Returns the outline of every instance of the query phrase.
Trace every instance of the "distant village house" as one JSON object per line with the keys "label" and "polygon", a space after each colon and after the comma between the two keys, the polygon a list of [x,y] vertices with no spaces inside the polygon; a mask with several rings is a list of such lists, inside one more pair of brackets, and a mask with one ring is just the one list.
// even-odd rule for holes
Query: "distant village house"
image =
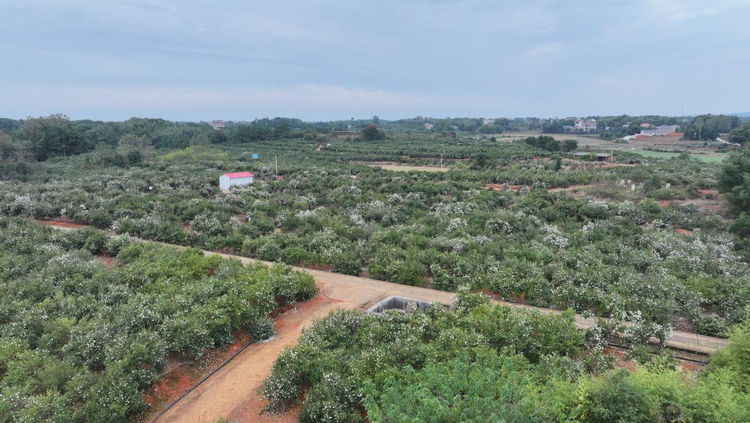
{"label": "distant village house", "polygon": [[215,130],[221,129],[225,127],[226,127],[226,122],[222,120],[212,120],[210,124]]}
{"label": "distant village house", "polygon": [[588,132],[597,130],[597,124],[596,120],[592,119],[586,120],[580,119],[576,119],[573,129],[577,131]]}
{"label": "distant village house", "polygon": [[428,130],[432,130],[434,125],[431,123],[424,123],[424,127]]}

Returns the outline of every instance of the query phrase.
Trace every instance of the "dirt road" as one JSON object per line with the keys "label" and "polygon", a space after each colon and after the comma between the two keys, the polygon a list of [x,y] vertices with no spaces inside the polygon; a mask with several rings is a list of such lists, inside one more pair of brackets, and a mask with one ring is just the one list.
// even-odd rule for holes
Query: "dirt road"
{"label": "dirt road", "polygon": [[[296,410],[283,415],[259,416],[263,403],[258,391],[269,374],[271,367],[277,355],[287,346],[294,345],[303,328],[337,308],[364,309],[390,295],[398,295],[449,304],[454,300],[452,293],[402,285],[316,270],[295,268],[310,273],[315,279],[320,291],[316,298],[299,305],[297,310],[283,314],[275,323],[277,334],[271,341],[252,345],[176,404],[157,421],[162,422],[213,422],[222,417],[230,422],[250,421],[271,422],[296,421]],[[205,251],[204,253],[236,258],[245,263],[260,262],[252,259]]]}
{"label": "dirt road", "polygon": [[[310,273],[315,279],[319,286],[324,287],[326,293],[330,298],[345,302],[353,302],[363,306],[372,304],[389,295],[399,295],[431,302],[438,302],[450,305],[453,301],[453,293],[425,288],[404,285],[371,279],[333,273],[319,270],[296,267],[292,267],[296,270]],[[717,350],[726,346],[726,340],[713,337],[700,335],[688,332],[674,331],[672,337],[668,343],[669,347],[692,352],[711,354]],[[558,310],[536,307],[522,304],[503,301],[493,301],[498,304],[514,307],[524,308],[538,311],[543,314],[560,314]],[[577,314],[575,322],[578,328],[584,330],[589,328],[596,323],[596,318],[585,318]],[[218,254],[227,258],[237,258],[245,263],[254,262],[260,262],[269,265],[273,263],[260,261],[253,259],[225,254],[204,251],[205,254]]]}
{"label": "dirt road", "polygon": [[264,380],[270,376],[270,370],[277,356],[285,347],[294,345],[301,334],[301,328],[307,326],[315,319],[322,318],[335,308],[352,308],[356,306],[351,303],[343,303],[329,299],[321,292],[313,299],[301,304],[295,309],[287,312],[275,321],[276,336],[268,341],[251,345],[221,369],[183,398],[157,421],[162,422],[216,422],[220,417],[229,422],[286,422],[297,422],[296,409],[281,415],[259,415],[264,405],[259,391]]}

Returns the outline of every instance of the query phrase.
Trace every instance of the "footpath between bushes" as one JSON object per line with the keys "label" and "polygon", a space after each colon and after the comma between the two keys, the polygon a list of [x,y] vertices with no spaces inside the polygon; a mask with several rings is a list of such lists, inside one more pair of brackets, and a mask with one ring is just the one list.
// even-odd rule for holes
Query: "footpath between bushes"
{"label": "footpath between bushes", "polygon": [[[215,421],[221,417],[229,421],[245,421],[252,415],[252,421],[296,421],[293,414],[267,416],[259,415],[263,405],[258,389],[270,374],[271,367],[278,353],[286,347],[295,344],[303,328],[337,308],[364,309],[391,295],[396,295],[431,302],[437,302],[449,305],[455,300],[453,293],[306,268],[292,266],[293,269],[309,273],[313,276],[320,291],[314,299],[299,305],[296,310],[282,315],[274,322],[278,334],[270,341],[251,345],[176,403],[159,418],[159,422],[202,421]],[[675,331],[666,345],[672,349],[702,355],[709,355],[726,346],[726,340],[682,331]],[[560,314],[559,310],[538,307],[498,300],[493,300],[497,304],[534,310],[544,314]],[[275,263],[240,256],[203,250],[204,254],[236,259],[244,263],[260,263],[270,266]],[[575,325],[583,331],[596,324],[597,319],[575,315]],[[36,221],[49,226],[67,229],[75,229],[52,221]],[[166,246],[181,249],[189,247],[159,243]]]}

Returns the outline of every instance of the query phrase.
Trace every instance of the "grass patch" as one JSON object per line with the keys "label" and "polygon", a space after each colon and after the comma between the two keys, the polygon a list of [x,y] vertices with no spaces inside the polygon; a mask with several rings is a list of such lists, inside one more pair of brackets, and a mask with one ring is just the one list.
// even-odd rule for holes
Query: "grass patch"
{"label": "grass patch", "polygon": [[[655,158],[670,159],[676,157],[680,155],[680,153],[660,152],[649,151],[641,150],[633,151],[633,152],[647,158]],[[724,160],[725,156],[711,155],[691,154],[691,157],[703,162],[720,162]]]}

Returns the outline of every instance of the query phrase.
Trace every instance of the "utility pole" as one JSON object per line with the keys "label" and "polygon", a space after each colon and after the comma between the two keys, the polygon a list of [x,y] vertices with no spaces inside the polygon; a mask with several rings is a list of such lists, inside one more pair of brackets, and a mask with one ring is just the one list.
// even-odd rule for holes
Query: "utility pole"
{"label": "utility pole", "polygon": [[275,173],[276,181],[278,181],[278,162],[276,154],[275,157]]}
{"label": "utility pole", "polygon": [[440,157],[440,167],[442,170],[443,166],[443,154],[441,154]]}

